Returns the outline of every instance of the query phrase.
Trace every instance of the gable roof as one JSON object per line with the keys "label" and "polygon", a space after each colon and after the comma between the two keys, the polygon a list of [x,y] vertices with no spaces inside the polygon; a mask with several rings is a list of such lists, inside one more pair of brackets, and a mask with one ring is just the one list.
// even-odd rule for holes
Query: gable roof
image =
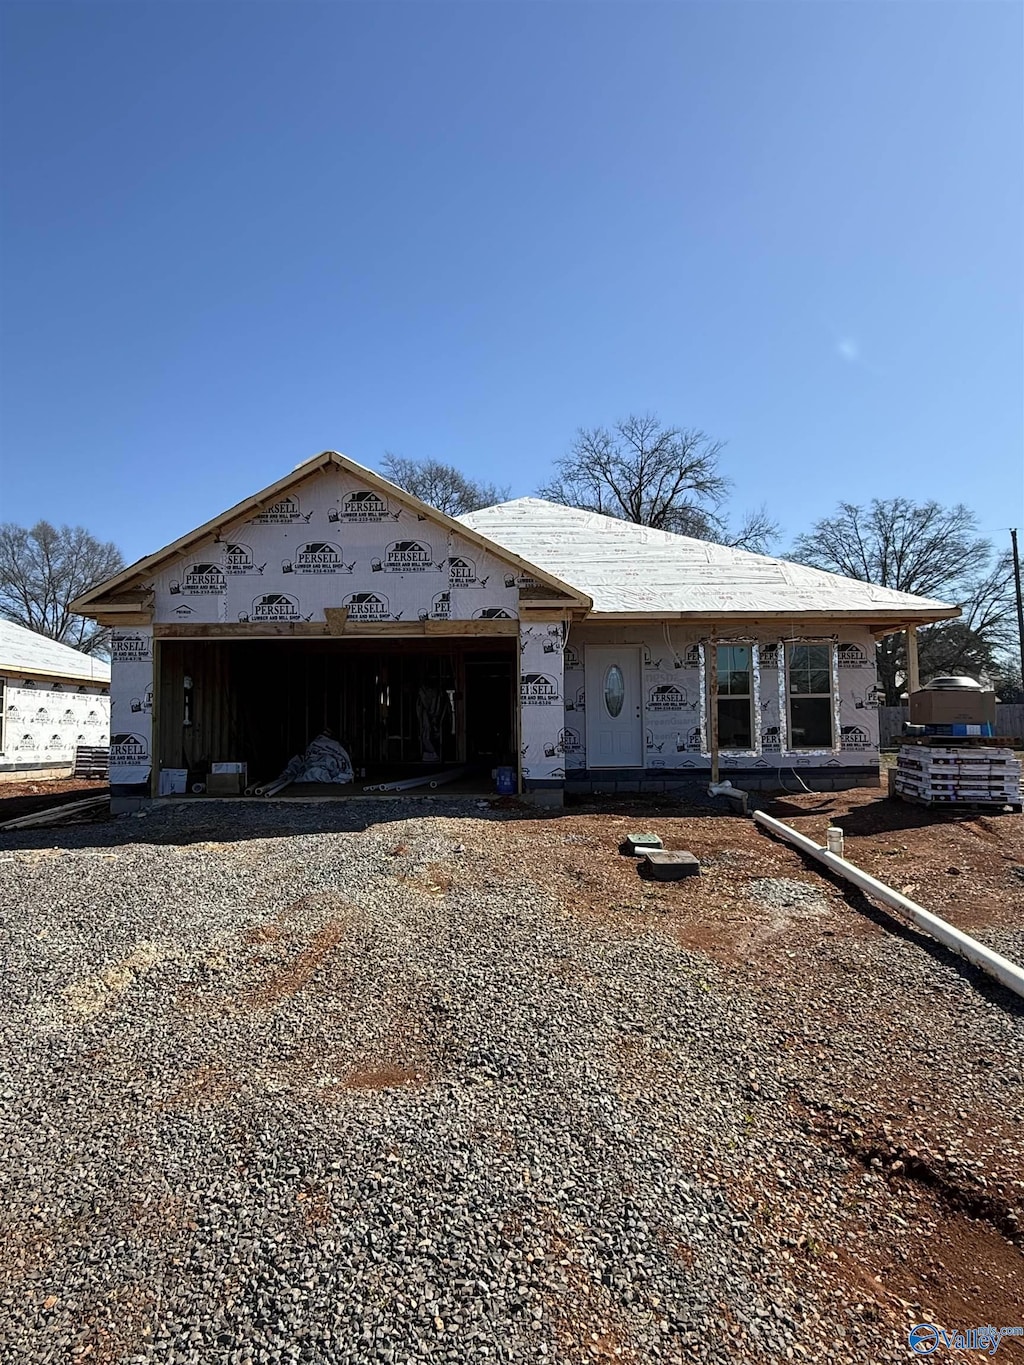
{"label": "gable roof", "polygon": [[676,534],[527,496],[467,514],[461,523],[573,584],[593,599],[593,613],[610,616],[657,615],[665,618],[784,615],[845,617],[884,622],[924,622],[959,616],[959,608],[782,560]]}
{"label": "gable roof", "polygon": [[110,667],[108,663],[7,620],[0,619],[0,675],[15,677],[24,675],[103,685],[110,683]]}
{"label": "gable roof", "polygon": [[289,474],[165,547],[139,560],[80,596],[70,605],[73,611],[87,616],[104,607],[104,600],[119,593],[128,594],[166,561],[184,554],[189,548],[230,527],[322,471],[335,467],[353,475],[370,488],[381,492],[431,521],[452,531],[486,551],[497,555],[562,598],[568,598],[566,605],[590,607],[589,597],[548,570],[533,564],[513,551],[492,542],[469,526],[433,508],[371,470],[334,451],[324,451],[295,467]]}

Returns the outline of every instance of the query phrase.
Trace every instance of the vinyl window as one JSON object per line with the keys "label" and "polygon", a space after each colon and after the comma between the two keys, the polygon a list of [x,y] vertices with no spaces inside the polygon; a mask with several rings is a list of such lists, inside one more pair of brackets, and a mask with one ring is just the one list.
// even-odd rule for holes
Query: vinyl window
{"label": "vinyl window", "polygon": [[0,676],[0,754],[4,753],[5,737],[6,703],[6,680]]}
{"label": "vinyl window", "polygon": [[718,741],[720,750],[751,750],[753,746],[753,683],[752,650],[751,645],[717,645],[718,694]]}
{"label": "vinyl window", "polygon": [[834,748],[834,704],[832,670],[832,646],[828,643],[792,644],[787,646],[788,721],[789,748],[795,750],[805,749],[822,750]]}

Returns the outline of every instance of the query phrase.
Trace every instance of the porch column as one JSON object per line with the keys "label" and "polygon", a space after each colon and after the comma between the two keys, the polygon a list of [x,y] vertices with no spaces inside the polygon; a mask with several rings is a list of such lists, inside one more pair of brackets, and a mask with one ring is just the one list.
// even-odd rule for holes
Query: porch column
{"label": "porch column", "polygon": [[520,622],[520,752],[522,793],[530,800],[542,805],[562,805],[565,779],[564,724],[564,679],[563,656],[566,623],[558,619],[531,619]]}
{"label": "porch column", "polygon": [[905,628],[907,661],[907,687],[908,695],[920,689],[917,629],[915,625],[908,624]]}

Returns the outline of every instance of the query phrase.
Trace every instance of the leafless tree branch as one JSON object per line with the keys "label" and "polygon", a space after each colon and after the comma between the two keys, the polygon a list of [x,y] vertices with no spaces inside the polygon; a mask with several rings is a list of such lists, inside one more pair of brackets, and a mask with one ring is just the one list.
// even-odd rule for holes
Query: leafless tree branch
{"label": "leafless tree branch", "polygon": [[0,525],[0,616],[91,655],[104,651],[109,632],[87,620],[70,612],[70,602],[97,583],[117,572],[124,565],[122,554],[112,542],[101,542],[81,526],[57,528],[44,520],[29,529],[9,522]]}

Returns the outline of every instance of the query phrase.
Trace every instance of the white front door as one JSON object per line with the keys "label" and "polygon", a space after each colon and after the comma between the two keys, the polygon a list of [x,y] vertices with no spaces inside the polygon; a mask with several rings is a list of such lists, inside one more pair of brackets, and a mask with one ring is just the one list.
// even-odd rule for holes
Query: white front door
{"label": "white front door", "polygon": [[587,645],[585,651],[587,768],[610,767],[642,767],[644,758],[643,743],[640,652],[638,647],[595,647]]}

